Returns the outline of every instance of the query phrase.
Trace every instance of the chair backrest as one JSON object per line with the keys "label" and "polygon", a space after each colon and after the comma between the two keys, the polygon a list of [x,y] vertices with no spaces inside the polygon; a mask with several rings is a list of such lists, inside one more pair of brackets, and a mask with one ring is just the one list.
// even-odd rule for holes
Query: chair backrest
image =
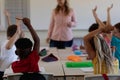
{"label": "chair backrest", "polygon": [[[17,74],[19,75],[14,74],[16,75],[9,75],[7,76],[7,80],[20,80],[21,76],[23,76],[23,74]],[[54,78],[52,74],[42,74],[45,78],[47,80],[54,80]]]}
{"label": "chair backrest", "polygon": [[[84,80],[105,80],[103,76],[101,75],[88,75],[90,76],[85,76]],[[108,79],[109,80],[120,80],[120,74],[109,74],[107,75]]]}

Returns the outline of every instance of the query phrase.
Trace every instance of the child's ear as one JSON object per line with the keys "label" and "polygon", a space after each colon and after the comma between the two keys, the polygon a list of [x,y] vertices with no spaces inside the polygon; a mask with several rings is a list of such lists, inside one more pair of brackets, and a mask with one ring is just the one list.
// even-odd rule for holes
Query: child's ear
{"label": "child's ear", "polygon": [[18,55],[18,53],[19,52],[15,51],[15,54]]}

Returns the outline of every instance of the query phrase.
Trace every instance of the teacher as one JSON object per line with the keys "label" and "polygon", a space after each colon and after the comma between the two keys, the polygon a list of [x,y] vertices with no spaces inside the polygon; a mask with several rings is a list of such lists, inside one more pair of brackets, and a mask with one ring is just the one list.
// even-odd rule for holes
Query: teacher
{"label": "teacher", "polygon": [[50,24],[48,32],[48,35],[46,40],[49,44],[50,41],[50,45],[48,46],[52,47],[56,47],[60,49],[60,48],[71,47],[73,42],[73,38],[72,27],[74,27],[76,24],[76,20],[74,10],[71,8],[69,6],[68,0],[57,0],[57,4],[58,3],[55,9],[53,10]]}

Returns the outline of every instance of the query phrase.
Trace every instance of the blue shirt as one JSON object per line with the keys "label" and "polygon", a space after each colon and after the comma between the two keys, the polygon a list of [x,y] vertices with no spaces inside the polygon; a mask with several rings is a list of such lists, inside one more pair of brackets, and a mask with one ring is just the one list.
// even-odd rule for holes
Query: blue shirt
{"label": "blue shirt", "polygon": [[[120,38],[116,37],[117,36],[112,36],[111,45],[111,46],[115,46],[116,47],[115,56],[119,61],[120,64],[120,61]],[[119,69],[120,67],[120,66],[119,64]]]}

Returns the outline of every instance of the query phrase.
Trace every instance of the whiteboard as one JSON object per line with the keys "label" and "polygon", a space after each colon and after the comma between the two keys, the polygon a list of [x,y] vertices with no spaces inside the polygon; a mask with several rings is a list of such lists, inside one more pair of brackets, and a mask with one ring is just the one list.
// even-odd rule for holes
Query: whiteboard
{"label": "whiteboard", "polygon": [[[111,5],[113,2],[113,7],[111,11],[111,21],[113,25],[117,23],[118,22],[120,22],[120,10],[119,12],[120,6],[120,1],[118,0],[69,0],[70,2],[70,8],[71,6],[74,10],[76,15],[77,20],[77,24],[75,28],[72,29],[77,30],[87,30],[91,24],[95,22],[94,18],[92,14],[92,9],[96,6],[98,6],[97,13],[99,18],[103,21],[105,21],[107,17],[106,14],[107,14],[106,11],[107,7]],[[30,0],[30,16],[32,23],[36,30],[48,30],[50,22],[51,14],[52,10],[56,7],[57,3],[55,2],[58,0]]]}

